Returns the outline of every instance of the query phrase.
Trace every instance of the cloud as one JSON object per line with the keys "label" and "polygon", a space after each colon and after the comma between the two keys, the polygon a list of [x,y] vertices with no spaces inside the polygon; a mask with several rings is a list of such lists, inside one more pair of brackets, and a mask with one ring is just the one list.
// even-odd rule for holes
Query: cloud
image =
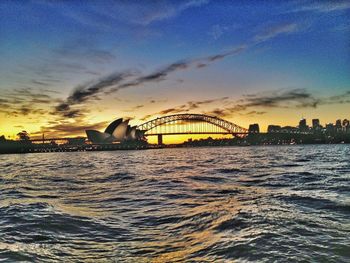
{"label": "cloud", "polygon": [[210,29],[208,34],[215,40],[219,39],[225,32],[229,30],[229,27],[216,24],[217,25],[213,25]]}
{"label": "cloud", "polygon": [[97,95],[106,89],[112,87],[116,85],[120,82],[134,74],[127,72],[123,72],[121,73],[114,73],[100,79],[76,87],[72,94],[63,102],[62,102],[55,107],[55,111],[52,113],[54,114],[58,113],[67,118],[81,117],[82,115],[81,109],[72,109],[72,106],[79,105],[88,100],[95,98],[95,100]]}
{"label": "cloud", "polygon": [[194,102],[190,101],[185,104],[179,105],[180,106],[165,109],[151,115],[144,116],[141,120],[146,120],[154,116],[189,112],[191,110],[196,109],[200,109],[200,106],[210,104],[216,102],[224,103],[226,106],[219,108],[217,107],[213,109],[200,111],[204,114],[225,118],[229,118],[235,115],[250,116],[267,114],[269,109],[278,108],[315,108],[322,105],[339,104],[350,103],[350,91],[347,91],[340,95],[327,97],[318,97],[315,95],[304,89],[294,89],[292,90],[280,90],[261,93],[243,95],[243,97],[235,101],[230,101],[228,97],[210,100],[198,101]]}
{"label": "cloud", "polygon": [[52,96],[52,92],[45,89],[19,88],[21,89],[5,90],[2,94],[3,99],[0,99],[0,105],[1,109],[0,112],[7,115],[16,117],[20,116],[37,115],[42,115],[49,112],[49,106],[59,101],[58,99]]}
{"label": "cloud", "polygon": [[144,121],[145,121],[154,116],[155,115],[149,114],[144,116],[139,120]]}
{"label": "cloud", "polygon": [[127,82],[116,87],[111,90],[111,92],[115,92],[121,89],[124,89],[129,87],[138,86],[142,84],[144,84],[148,82],[156,82],[160,81],[165,80],[167,75],[169,75],[169,74],[177,71],[186,69],[190,66],[191,62],[189,61],[179,61],[181,62],[176,62],[169,65],[161,69],[150,74],[145,75],[137,78],[129,82]]}
{"label": "cloud", "polygon": [[132,19],[131,22],[144,25],[148,25],[154,22],[159,21],[177,16],[182,12],[190,8],[199,7],[208,3],[209,3],[209,0],[191,0],[187,1],[178,1],[174,4],[176,2],[170,1],[161,1],[157,2],[156,0],[153,4],[146,6],[133,6],[136,7],[133,11],[138,15],[138,19]]}
{"label": "cloud", "polygon": [[[149,83],[153,83],[165,81],[169,75],[179,71],[195,68],[200,69],[208,66],[215,62],[222,60],[228,57],[237,55],[245,51],[250,46],[247,44],[243,44],[228,50],[204,57],[199,58],[185,59],[169,64],[151,73],[142,75],[131,74],[130,71],[120,72],[116,72],[104,77],[79,86],[74,91],[66,100],[55,107],[56,112],[66,117],[72,118],[82,116],[78,109],[71,109],[71,105],[78,105],[83,103],[92,98],[96,99],[99,94],[103,92],[106,96],[119,90],[143,85]],[[255,43],[269,40],[279,35],[297,31],[299,28],[296,23],[291,23],[289,24],[282,24],[269,28],[262,33],[255,36]],[[169,110],[169,112],[176,113],[178,109]]]}
{"label": "cloud", "polygon": [[265,111],[251,111],[249,112],[244,114],[245,116],[258,115],[262,115],[268,113]]}
{"label": "cloud", "polygon": [[[22,65],[22,68],[26,71],[32,72],[36,75],[38,79],[45,75],[52,76],[46,80],[46,82],[57,83],[62,82],[63,74],[66,76],[81,73],[88,71],[88,67],[81,62],[76,60],[68,60],[63,58],[53,56],[48,58],[44,59],[38,63],[34,62],[29,65]],[[39,85],[34,83],[32,84]]]}
{"label": "cloud", "polygon": [[111,52],[107,50],[98,48],[95,44],[90,41],[92,40],[86,40],[80,39],[73,42],[66,43],[58,48],[53,50],[53,54],[60,59],[65,59],[73,61],[80,61],[90,62],[96,64],[102,64],[109,63],[116,59],[115,55]]}
{"label": "cloud", "polygon": [[264,31],[256,35],[254,39],[257,42],[263,42],[276,37],[279,35],[284,34],[288,34],[296,32],[300,29],[300,26],[296,23],[286,23],[282,24],[279,24],[268,28]]}
{"label": "cloud", "polygon": [[47,113],[47,111],[46,110],[34,108],[33,106],[29,105],[25,106],[21,106],[17,111],[12,112],[12,114],[14,114],[16,113],[22,116],[26,116],[31,114],[34,115],[41,115]]}
{"label": "cloud", "polygon": [[283,91],[279,91],[269,94],[253,94],[244,98],[243,100],[244,104],[241,106],[248,107],[263,107],[267,108],[280,107],[288,107],[292,106],[309,107],[316,107],[320,101],[307,91],[303,89],[293,89],[295,90]]}
{"label": "cloud", "polygon": [[120,82],[133,75],[131,72],[120,72],[122,73],[116,72],[118,73],[114,73],[102,78],[95,82],[94,81],[77,87],[72,94],[68,97],[67,101],[72,104],[75,104],[83,102],[89,99],[90,97],[95,95],[99,93],[105,89],[108,88],[112,87],[120,83]]}
{"label": "cloud", "polygon": [[212,63],[223,59],[229,56],[237,55],[242,52],[247,48],[245,45],[241,45],[241,46],[233,48],[228,51],[205,57],[201,58],[190,59],[178,61],[179,62],[172,63],[152,73],[141,76],[131,81],[122,84],[110,90],[109,93],[117,92],[118,90],[141,85],[145,84],[149,82],[157,82],[164,81],[168,75],[175,72],[192,68],[200,68],[208,66]]}
{"label": "cloud", "polygon": [[228,97],[223,97],[221,98],[211,99],[199,101],[190,101],[185,104],[177,106],[178,107],[173,107],[162,110],[156,113],[150,115],[146,115],[141,118],[141,120],[145,120],[151,117],[153,117],[159,115],[175,114],[180,113],[188,112],[195,109],[199,108],[204,105],[207,105],[219,102],[222,103],[228,100],[230,98]]}
{"label": "cloud", "polygon": [[88,38],[81,38],[70,41],[66,41],[59,46],[51,50],[45,57],[41,56],[31,58],[28,62],[20,66],[22,72],[17,73],[25,76],[29,71],[33,77],[30,81],[26,81],[25,85],[31,87],[46,87],[62,85],[65,81],[70,79],[74,75],[80,75],[85,74],[92,75],[95,77],[100,74],[91,69],[101,68],[108,64],[112,63],[116,58],[112,51],[105,48],[101,48],[98,44],[96,40],[92,40]]}
{"label": "cloud", "polygon": [[309,1],[304,5],[297,7],[291,11],[294,12],[303,12],[307,11],[316,12],[326,13],[345,10],[350,9],[350,2],[347,0],[336,0],[330,1],[324,0],[326,1]]}
{"label": "cloud", "polygon": [[[184,60],[170,64],[149,74],[146,74],[136,77],[136,72],[130,70],[123,72],[116,72],[101,78],[76,87],[72,94],[64,101],[55,107],[55,112],[69,118],[80,117],[82,113],[79,112],[79,109],[72,109],[71,106],[75,105],[79,105],[93,98],[102,93],[107,94],[115,93],[119,90],[143,85],[147,83],[152,83],[166,80],[167,76],[178,71],[185,70],[191,68],[196,68],[196,65],[203,64],[207,66],[226,57],[236,55],[244,51],[247,48],[244,46],[240,46],[230,49],[232,50],[201,58]],[[133,77],[133,79],[127,80]]]}
{"label": "cloud", "polygon": [[144,116],[141,120],[144,121],[155,116],[188,112],[193,109],[199,109],[201,105],[214,103],[215,102],[225,102],[227,106],[210,110],[205,110],[201,112],[204,114],[225,118],[229,118],[238,114],[244,116],[253,116],[267,114],[269,109],[276,108],[315,108],[322,105],[339,104],[350,103],[350,91],[347,91],[340,95],[327,97],[318,97],[304,89],[295,89],[291,90],[280,90],[262,93],[250,94],[243,96],[242,98],[235,101],[229,101],[229,97],[225,97],[217,99],[192,102],[190,101],[185,104],[162,110],[156,113]]}
{"label": "cloud", "polygon": [[36,85],[43,86],[48,86],[48,83],[41,81],[36,80],[32,80],[31,82]]}
{"label": "cloud", "polygon": [[[111,31],[121,30],[121,27],[135,30],[139,27],[143,28],[148,26],[153,23],[173,18],[177,16],[188,9],[202,6],[210,2],[207,0],[180,0],[174,1],[170,0],[154,1],[135,1],[113,0],[107,0],[103,1],[92,1],[81,9],[74,8],[75,2],[73,1],[63,1],[58,4],[54,2],[42,1],[40,3],[55,9],[55,11],[59,10],[61,14],[72,19],[81,24],[98,30]],[[119,27],[115,27],[117,23]]]}
{"label": "cloud", "polygon": [[81,119],[80,119],[73,122],[65,121],[66,120],[56,121],[52,121],[47,124],[49,125],[45,125],[40,128],[40,130],[33,133],[31,133],[31,137],[35,138],[40,136],[44,133],[46,138],[47,137],[63,137],[70,136],[85,135],[83,131],[91,129],[96,130],[100,130],[104,128],[108,125],[108,122],[101,122],[94,124],[90,124],[85,122]]}
{"label": "cloud", "polygon": [[346,91],[342,94],[334,96],[332,96],[328,98],[323,100],[322,103],[325,104],[343,104],[350,103],[350,90],[348,91]]}
{"label": "cloud", "polygon": [[132,109],[124,110],[126,112],[133,112],[140,109],[145,107],[145,105],[137,105],[131,108]]}

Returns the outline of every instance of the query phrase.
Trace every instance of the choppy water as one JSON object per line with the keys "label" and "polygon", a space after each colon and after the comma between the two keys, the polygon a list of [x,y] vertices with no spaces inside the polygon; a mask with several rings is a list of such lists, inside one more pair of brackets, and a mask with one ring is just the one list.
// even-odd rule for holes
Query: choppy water
{"label": "choppy water", "polygon": [[273,262],[350,262],[350,145],[326,145],[321,146],[294,146],[166,149],[138,151],[84,152],[14,155],[0,155],[0,262],[233,262]]}

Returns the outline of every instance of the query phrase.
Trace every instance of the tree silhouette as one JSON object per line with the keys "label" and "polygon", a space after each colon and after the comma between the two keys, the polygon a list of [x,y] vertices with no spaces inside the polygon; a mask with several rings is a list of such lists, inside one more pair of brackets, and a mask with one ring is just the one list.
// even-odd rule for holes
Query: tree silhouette
{"label": "tree silhouette", "polygon": [[29,135],[30,134],[25,131],[22,131],[17,134],[17,135],[19,139],[20,140],[24,141],[28,141],[30,139]]}

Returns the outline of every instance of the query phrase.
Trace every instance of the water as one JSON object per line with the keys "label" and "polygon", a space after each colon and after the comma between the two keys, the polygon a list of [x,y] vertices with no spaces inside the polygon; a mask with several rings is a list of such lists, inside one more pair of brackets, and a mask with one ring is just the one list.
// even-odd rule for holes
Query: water
{"label": "water", "polygon": [[0,155],[0,262],[233,262],[287,262],[350,262],[350,145],[325,145],[320,146],[289,146],[167,149],[136,151],[51,153],[44,154]]}

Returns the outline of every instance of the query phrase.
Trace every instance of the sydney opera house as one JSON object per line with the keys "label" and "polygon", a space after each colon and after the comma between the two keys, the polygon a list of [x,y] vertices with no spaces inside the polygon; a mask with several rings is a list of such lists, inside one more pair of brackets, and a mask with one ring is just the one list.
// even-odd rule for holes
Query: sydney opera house
{"label": "sydney opera house", "polygon": [[89,141],[95,144],[108,143],[115,143],[129,141],[134,141],[145,140],[144,135],[142,131],[138,130],[136,126],[129,126],[129,120],[124,120],[121,118],[114,121],[108,125],[104,132],[100,132],[95,130],[85,130]]}

